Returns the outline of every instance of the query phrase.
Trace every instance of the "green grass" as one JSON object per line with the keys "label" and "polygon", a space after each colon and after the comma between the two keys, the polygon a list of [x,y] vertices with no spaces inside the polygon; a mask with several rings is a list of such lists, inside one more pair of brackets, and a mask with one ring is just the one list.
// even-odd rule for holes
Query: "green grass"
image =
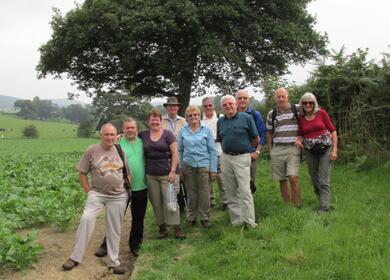
{"label": "green grass", "polygon": [[[390,279],[390,212],[389,167],[360,173],[342,166],[334,166],[332,177],[332,195],[333,209],[330,213],[319,216],[312,211],[319,206],[314,194],[307,173],[305,162],[302,166],[301,179],[303,203],[303,208],[298,210],[281,202],[278,184],[270,180],[271,172],[268,162],[262,161],[258,170],[258,190],[255,195],[256,211],[259,227],[248,231],[230,225],[227,212],[216,209],[212,211],[212,227],[207,230],[200,227],[190,228],[183,226],[188,235],[186,241],[166,240],[156,240],[157,230],[152,213],[149,208],[146,224],[146,238],[136,265],[136,275],[131,279],[351,279]],[[182,218],[183,225],[186,218]]]}
{"label": "green grass", "polygon": [[27,126],[32,124],[36,126],[39,132],[39,138],[59,138],[59,139],[76,137],[77,129],[77,125],[67,123],[57,122],[44,121],[32,120],[26,120],[18,118],[14,115],[6,114],[0,114],[0,128],[6,129],[6,131],[0,131],[0,140],[4,139],[17,138],[22,138],[22,132],[23,128]]}

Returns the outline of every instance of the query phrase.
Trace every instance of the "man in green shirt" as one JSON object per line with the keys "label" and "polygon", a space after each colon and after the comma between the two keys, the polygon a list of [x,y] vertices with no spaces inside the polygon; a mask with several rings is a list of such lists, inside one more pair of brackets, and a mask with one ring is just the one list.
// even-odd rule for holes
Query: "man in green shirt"
{"label": "man in green shirt", "polygon": [[[144,221],[147,205],[147,186],[145,182],[145,167],[143,147],[143,142],[138,136],[138,125],[135,119],[131,118],[128,118],[124,120],[122,127],[123,137],[118,141],[128,160],[130,171],[132,177],[131,186],[132,195],[131,200],[131,204],[132,224],[129,239],[129,246],[132,254],[137,257],[139,253],[140,246],[143,239],[144,225]],[[107,254],[104,242],[96,252],[95,255],[99,257],[103,257]]]}

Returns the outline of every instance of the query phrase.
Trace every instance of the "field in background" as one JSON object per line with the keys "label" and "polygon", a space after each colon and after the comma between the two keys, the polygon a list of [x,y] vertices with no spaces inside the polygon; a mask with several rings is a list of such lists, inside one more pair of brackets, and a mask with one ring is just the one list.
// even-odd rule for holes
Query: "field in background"
{"label": "field in background", "polygon": [[5,131],[0,131],[0,139],[18,138],[22,138],[22,132],[23,128],[31,124],[36,126],[39,132],[39,138],[69,138],[76,137],[77,129],[77,125],[73,124],[66,123],[45,121],[33,120],[26,120],[18,118],[14,115],[8,114],[0,114],[0,128],[5,129]]}

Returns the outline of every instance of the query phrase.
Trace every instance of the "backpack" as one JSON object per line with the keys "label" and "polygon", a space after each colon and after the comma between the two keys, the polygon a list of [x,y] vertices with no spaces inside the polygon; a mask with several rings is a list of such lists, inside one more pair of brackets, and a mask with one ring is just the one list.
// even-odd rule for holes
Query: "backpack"
{"label": "backpack", "polygon": [[[274,124],[275,120],[278,122],[277,118],[276,120],[277,112],[277,107],[275,107],[272,111],[271,121],[272,123],[272,133],[274,133],[275,129]],[[295,104],[291,104],[291,109],[294,115],[295,119],[298,119],[298,113],[297,108]]]}

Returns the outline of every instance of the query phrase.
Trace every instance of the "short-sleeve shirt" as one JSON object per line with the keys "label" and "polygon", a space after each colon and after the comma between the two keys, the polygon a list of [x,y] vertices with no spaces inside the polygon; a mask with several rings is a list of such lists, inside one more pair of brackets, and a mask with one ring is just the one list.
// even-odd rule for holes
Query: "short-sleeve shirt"
{"label": "short-sleeve shirt", "polygon": [[128,161],[131,174],[131,191],[139,191],[147,188],[145,181],[145,162],[144,157],[143,144],[141,139],[137,137],[133,142],[128,141],[124,136],[119,143],[121,147],[125,154]]}
{"label": "short-sleeve shirt", "polygon": [[77,168],[79,172],[86,174],[90,172],[91,174],[91,186],[92,190],[105,194],[116,195],[125,192],[123,176],[123,163],[115,147],[112,147],[108,150],[103,148],[102,144],[96,144],[89,146],[79,161]]}
{"label": "short-sleeve shirt", "polygon": [[143,142],[144,148],[144,152],[146,163],[145,167],[147,175],[161,176],[165,176],[169,174],[171,167],[171,158],[170,145],[176,141],[176,137],[171,131],[164,129],[162,134],[160,138],[156,141],[152,141],[150,137],[150,130],[145,130],[140,132],[139,135]]}
{"label": "short-sleeve shirt", "polygon": [[246,113],[238,112],[230,119],[225,116],[220,118],[217,123],[217,141],[221,142],[222,149],[224,153],[228,153],[235,152],[243,153],[250,152],[252,147],[252,139],[258,136],[258,132],[255,124],[252,117]]}
{"label": "short-sleeve shirt", "polygon": [[290,104],[289,104],[287,109],[283,110],[276,107],[277,112],[275,121],[272,123],[272,114],[274,109],[269,112],[267,116],[266,126],[268,131],[273,131],[272,138],[273,143],[284,143],[282,144],[294,143],[298,134],[298,121],[295,117]]}

